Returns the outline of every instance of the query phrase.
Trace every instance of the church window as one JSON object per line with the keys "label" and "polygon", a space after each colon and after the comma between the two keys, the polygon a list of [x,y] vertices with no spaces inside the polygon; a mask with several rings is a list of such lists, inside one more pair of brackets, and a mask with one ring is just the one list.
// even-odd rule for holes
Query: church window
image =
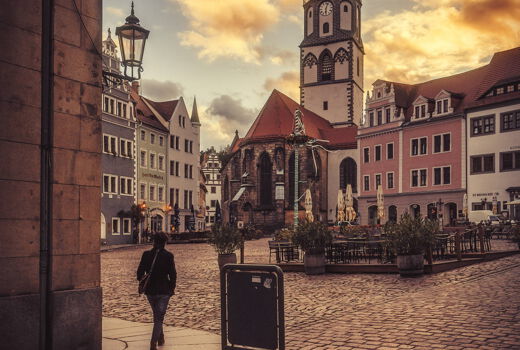
{"label": "church window", "polygon": [[329,52],[325,52],[327,53],[324,53],[321,59],[321,81],[326,81],[333,80],[333,61],[331,56]]}
{"label": "church window", "polygon": [[346,189],[347,185],[350,184],[354,193],[357,193],[357,164],[352,158],[348,157],[344,158],[340,164],[340,189]]}
{"label": "church window", "polygon": [[324,23],[323,26],[323,33],[325,34],[329,33],[330,29],[330,25],[327,21],[327,23]]}
{"label": "church window", "polygon": [[312,11],[309,11],[309,13],[308,17],[311,18],[312,18]]}
{"label": "church window", "polygon": [[323,101],[323,110],[328,110],[328,101]]}
{"label": "church window", "polygon": [[289,208],[292,208],[294,204],[295,190],[295,185],[294,181],[295,175],[295,156],[294,152],[290,155],[289,160],[289,166],[288,179],[287,179],[289,186],[288,200]]}
{"label": "church window", "polygon": [[346,5],[344,5],[343,10],[344,12],[348,12],[348,6]]}
{"label": "church window", "polygon": [[272,201],[272,164],[268,154],[265,151],[260,158],[260,206],[270,206],[273,204]]}

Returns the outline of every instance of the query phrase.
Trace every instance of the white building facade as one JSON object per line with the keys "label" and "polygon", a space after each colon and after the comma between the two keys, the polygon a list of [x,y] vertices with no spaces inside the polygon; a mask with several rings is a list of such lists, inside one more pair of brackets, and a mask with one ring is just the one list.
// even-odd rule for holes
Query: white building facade
{"label": "white building facade", "polygon": [[222,203],[221,198],[221,186],[222,184],[220,171],[222,167],[222,164],[217,155],[213,153],[207,155],[202,168],[202,172],[205,174],[207,191],[206,198],[206,227],[208,228],[212,227],[215,222],[215,211],[217,202]]}

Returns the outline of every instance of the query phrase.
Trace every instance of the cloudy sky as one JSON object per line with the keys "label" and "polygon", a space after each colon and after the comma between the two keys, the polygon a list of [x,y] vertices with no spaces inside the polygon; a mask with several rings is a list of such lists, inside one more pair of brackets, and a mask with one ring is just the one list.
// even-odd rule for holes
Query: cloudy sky
{"label": "cloudy sky", "polygon": [[[201,141],[203,150],[212,145],[217,148],[229,144],[236,128],[243,136],[274,87],[298,101],[299,70],[298,47],[303,35],[302,0],[134,0],[136,13],[144,27],[152,31],[146,46],[142,86],[144,95],[159,101],[177,98],[182,95],[191,111],[192,100],[196,96],[203,127]],[[362,26],[365,49],[365,87],[379,78],[412,83],[449,75],[486,64],[494,52],[520,46],[520,0],[363,0]],[[104,30],[121,25],[129,12],[130,0],[104,0]]]}

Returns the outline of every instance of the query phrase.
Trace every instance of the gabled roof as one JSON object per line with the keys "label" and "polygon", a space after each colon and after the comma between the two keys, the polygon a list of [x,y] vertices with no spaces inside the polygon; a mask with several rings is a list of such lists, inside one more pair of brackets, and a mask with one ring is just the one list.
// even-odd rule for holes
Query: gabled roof
{"label": "gabled roof", "polygon": [[169,121],[170,120],[177,105],[180,99],[167,101],[159,102],[153,101],[144,97],[141,97],[148,103],[167,121]]}
{"label": "gabled roof", "polygon": [[284,138],[293,132],[294,122],[294,112],[298,109],[303,113],[303,122],[306,134],[311,137],[320,140],[328,140],[327,145],[339,147],[341,145],[350,146],[356,143],[355,137],[357,132],[357,127],[353,126],[334,129],[329,121],[325,119],[313,112],[303,107],[287,96],[275,89],[270,96],[244,138],[234,140],[233,145],[233,150],[236,151],[245,142],[266,140],[276,138]]}
{"label": "gabled roof", "polygon": [[136,104],[135,109],[136,113],[136,118],[140,121],[145,125],[149,126],[162,131],[168,132],[169,130],[161,123],[150,109],[143,100],[145,98],[137,94],[133,89],[131,93],[131,97],[135,102]]}

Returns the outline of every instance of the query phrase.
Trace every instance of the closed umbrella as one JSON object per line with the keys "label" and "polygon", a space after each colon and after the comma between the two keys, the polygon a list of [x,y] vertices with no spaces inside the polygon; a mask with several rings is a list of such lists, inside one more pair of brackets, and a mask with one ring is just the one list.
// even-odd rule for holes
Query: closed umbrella
{"label": "closed umbrella", "polygon": [[337,223],[345,221],[345,202],[343,193],[341,189],[338,190],[337,205],[337,209],[338,207],[337,214]]}
{"label": "closed umbrella", "polygon": [[383,190],[381,185],[378,185],[377,192],[377,211],[378,219],[381,220],[384,218],[384,207]]}
{"label": "closed umbrella", "polygon": [[351,222],[355,220],[357,215],[354,209],[354,203],[351,184],[348,184],[346,190],[345,198],[346,206],[346,217],[347,221]]}
{"label": "closed umbrella", "polygon": [[493,214],[497,215],[496,214],[498,213],[498,209],[497,198],[496,195],[494,198],[493,196],[492,205],[492,210]]}
{"label": "closed umbrella", "polygon": [[468,198],[467,194],[464,194],[463,199],[463,213],[466,219],[467,219],[468,213]]}
{"label": "closed umbrella", "polygon": [[312,198],[310,189],[307,189],[305,193],[305,213],[307,221],[312,222],[314,221],[314,218],[312,212]]}

